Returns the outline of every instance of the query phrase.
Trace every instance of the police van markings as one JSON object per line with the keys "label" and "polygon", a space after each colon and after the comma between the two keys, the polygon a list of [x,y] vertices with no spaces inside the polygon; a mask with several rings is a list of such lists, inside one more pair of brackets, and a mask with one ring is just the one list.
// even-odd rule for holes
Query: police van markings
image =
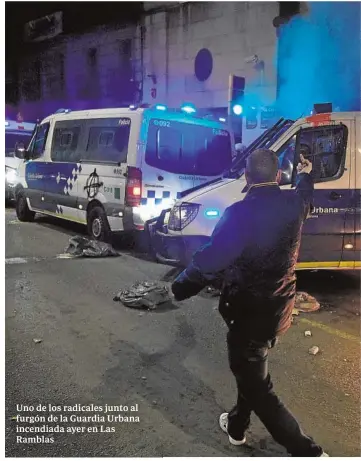
{"label": "police van markings", "polygon": [[161,191],[162,193],[160,197],[160,191],[152,190],[148,189],[147,191],[146,189],[146,197],[142,197],[141,200],[141,205],[150,205],[152,204],[157,205],[161,205],[164,199],[168,201],[173,199],[173,201],[180,198],[180,192],[176,192],[176,197],[174,197],[174,192],[172,195],[171,191]]}

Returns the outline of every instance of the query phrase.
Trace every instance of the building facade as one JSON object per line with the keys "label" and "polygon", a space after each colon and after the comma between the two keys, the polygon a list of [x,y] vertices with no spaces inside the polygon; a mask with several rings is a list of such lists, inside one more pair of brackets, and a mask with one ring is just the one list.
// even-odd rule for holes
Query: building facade
{"label": "building facade", "polygon": [[112,107],[134,103],[151,103],[161,102],[175,108],[187,100],[202,108],[227,107],[229,75],[233,73],[246,78],[247,95],[266,104],[273,104],[276,94],[276,60],[277,40],[272,21],[278,13],[278,3],[269,2],[149,2],[144,4],[144,13],[138,24],[119,27],[100,27],[82,35],[59,36],[23,60],[20,70],[19,95],[19,106],[24,116],[41,118],[61,107],[70,107],[74,110],[83,108]]}
{"label": "building facade", "polygon": [[145,32],[143,56],[144,74],[143,99],[149,102],[156,100],[175,107],[189,101],[202,108],[213,107],[226,107],[228,102],[229,74],[235,74],[246,78],[246,94],[254,103],[271,104],[275,101],[277,84],[276,63],[277,39],[273,19],[278,15],[279,7],[277,2],[183,2],[163,9],[150,11],[144,18],[144,28]]}
{"label": "building facade", "polygon": [[25,119],[42,118],[61,107],[76,109],[123,106],[133,103],[161,103],[178,108],[183,102],[191,102],[199,108],[226,108],[228,103],[229,74],[234,74],[245,78],[245,106],[258,108],[275,105],[280,115],[294,118],[309,112],[316,102],[331,102],[342,110],[360,110],[360,3],[347,2],[341,6],[336,2],[146,2],[137,21],[123,26],[101,26],[81,34],[60,35],[36,48],[22,60],[19,71],[19,107]]}

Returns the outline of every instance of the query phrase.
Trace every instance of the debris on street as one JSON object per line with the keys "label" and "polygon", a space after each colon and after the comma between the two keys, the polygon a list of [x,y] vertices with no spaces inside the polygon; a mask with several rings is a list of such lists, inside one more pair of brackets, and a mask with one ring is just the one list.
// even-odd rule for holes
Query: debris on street
{"label": "debris on street", "polygon": [[320,305],[318,301],[312,296],[305,292],[297,292],[296,295],[295,301],[295,305],[296,309],[300,312],[312,312],[316,311],[320,309]]}
{"label": "debris on street", "polygon": [[311,337],[312,335],[311,331],[308,330],[304,332],[305,337]]}
{"label": "debris on street", "polygon": [[128,289],[120,290],[118,294],[112,299],[115,301],[119,301],[125,306],[137,309],[152,310],[156,309],[158,306],[170,301],[171,297],[168,288],[165,286],[155,282],[150,282],[144,281],[142,282],[137,282]]}
{"label": "debris on street", "polygon": [[42,339],[36,338],[33,339],[34,343],[36,343],[37,344],[42,342]]}
{"label": "debris on street", "polygon": [[292,315],[298,316],[299,314],[299,313],[298,309],[294,308],[292,311]]}
{"label": "debris on street", "polygon": [[310,355],[315,355],[319,353],[319,348],[318,346],[314,346],[310,348],[308,352],[309,352]]}
{"label": "debris on street", "polygon": [[93,240],[86,238],[82,236],[75,236],[70,238],[68,246],[64,252],[73,256],[82,257],[100,257],[98,258],[106,257],[110,257],[121,256],[110,244],[103,242]]}
{"label": "debris on street", "polygon": [[208,286],[205,291],[206,293],[212,297],[219,297],[221,293],[219,289],[211,286]]}

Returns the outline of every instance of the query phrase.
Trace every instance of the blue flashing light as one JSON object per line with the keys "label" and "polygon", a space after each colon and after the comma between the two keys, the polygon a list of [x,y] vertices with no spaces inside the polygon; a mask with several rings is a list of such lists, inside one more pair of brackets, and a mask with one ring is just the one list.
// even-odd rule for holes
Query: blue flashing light
{"label": "blue flashing light", "polygon": [[226,122],[226,119],[222,117],[220,117],[219,120],[221,122]]}
{"label": "blue flashing light", "polygon": [[55,114],[66,113],[64,114],[69,113],[72,111],[69,109],[62,108],[58,109],[55,113]]}
{"label": "blue flashing light", "polygon": [[137,108],[137,106],[133,104],[129,106],[129,109],[132,110],[136,110]]}
{"label": "blue flashing light", "polygon": [[235,104],[233,107],[233,113],[236,115],[241,115],[243,111],[243,107],[239,104]]}
{"label": "blue flashing light", "polygon": [[156,111],[157,110],[166,111],[167,109],[168,108],[164,105],[161,105],[159,104],[155,106]]}
{"label": "blue flashing light", "polygon": [[188,103],[181,106],[181,110],[188,114],[191,114],[196,112],[196,109],[194,105]]}
{"label": "blue flashing light", "polygon": [[219,217],[220,213],[219,210],[215,209],[207,209],[205,212],[205,216],[209,218],[215,218]]}
{"label": "blue flashing light", "polygon": [[7,121],[5,121],[5,126],[10,126],[10,123]]}

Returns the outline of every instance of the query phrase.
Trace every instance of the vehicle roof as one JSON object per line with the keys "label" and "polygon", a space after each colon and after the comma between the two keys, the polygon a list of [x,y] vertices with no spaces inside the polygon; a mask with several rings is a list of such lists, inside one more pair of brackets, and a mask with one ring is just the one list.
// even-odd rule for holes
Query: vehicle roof
{"label": "vehicle roof", "polygon": [[353,111],[351,112],[334,112],[326,113],[312,114],[308,116],[300,118],[294,122],[298,124],[310,122],[311,123],[318,120],[322,121],[322,119],[326,122],[327,118],[332,121],[343,120],[348,120],[353,119],[360,116],[361,112],[359,111]]}
{"label": "vehicle roof", "polygon": [[29,132],[33,132],[34,128],[35,128],[35,124],[31,123],[21,123],[16,121],[6,120],[5,123],[5,132],[9,131],[14,132],[25,132],[23,131]]}
{"label": "vehicle roof", "polygon": [[41,123],[44,123],[52,121],[74,120],[83,119],[94,118],[127,116],[137,114],[140,116],[143,114],[148,117],[150,116],[154,116],[161,119],[173,120],[193,124],[199,124],[204,126],[215,127],[220,129],[229,130],[229,126],[225,123],[220,122],[216,120],[211,120],[204,117],[199,117],[186,114],[179,110],[175,110],[171,109],[163,111],[158,110],[154,108],[143,108],[131,109],[128,107],[121,107],[117,108],[95,109],[77,111],[72,111],[52,114],[44,119]]}

